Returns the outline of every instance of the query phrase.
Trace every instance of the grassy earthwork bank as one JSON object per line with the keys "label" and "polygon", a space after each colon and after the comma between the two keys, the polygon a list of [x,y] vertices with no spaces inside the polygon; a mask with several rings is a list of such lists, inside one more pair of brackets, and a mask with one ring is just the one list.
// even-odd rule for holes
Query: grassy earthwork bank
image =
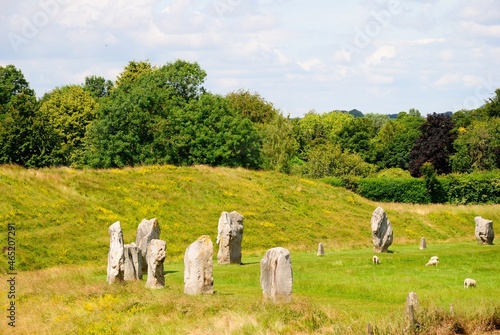
{"label": "grassy earthwork bank", "polygon": [[[455,334],[486,334],[500,329],[500,250],[498,246],[478,246],[474,238],[474,217],[479,215],[500,223],[500,205],[455,206],[451,205],[418,205],[372,202],[346,190],[315,181],[269,172],[225,168],[156,166],[111,170],[42,169],[28,170],[13,166],[2,166],[0,170],[0,217],[5,237],[8,222],[16,225],[17,307],[17,334],[301,334],[363,334],[369,322],[377,333],[400,333],[406,324],[403,311],[407,292],[416,291],[420,304],[417,313],[421,333]],[[163,239],[167,241],[166,288],[161,290],[144,289],[145,281],[115,285],[106,284],[106,269],[109,240],[107,227],[120,220],[126,244],[134,241],[137,225],[143,218],[159,219]],[[214,296],[189,297],[183,294],[183,255],[186,247],[201,235],[210,235],[215,243],[218,219],[222,211],[236,210],[244,216],[243,265],[214,266]],[[266,250],[276,246],[287,247],[292,253],[294,289],[292,304],[276,305],[263,301],[259,283],[259,262]],[[382,254],[380,266],[371,265],[372,254],[370,224],[371,213],[379,205],[385,209],[394,228],[395,239],[389,254]],[[478,288],[463,289],[463,280],[467,277],[477,279]],[[5,254],[0,266],[2,283],[6,281],[7,258]],[[440,257],[439,267],[424,267],[433,254]],[[428,245],[427,251],[418,250],[418,240],[425,235]],[[315,257],[318,241],[325,246],[325,257]],[[2,309],[7,306],[6,295],[2,294]],[[3,320],[0,330],[7,329]]]}

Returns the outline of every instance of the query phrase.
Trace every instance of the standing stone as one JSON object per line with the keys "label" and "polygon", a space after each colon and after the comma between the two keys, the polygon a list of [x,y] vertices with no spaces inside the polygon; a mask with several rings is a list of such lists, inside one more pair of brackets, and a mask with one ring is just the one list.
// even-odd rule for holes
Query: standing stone
{"label": "standing stone", "polygon": [[140,250],[135,243],[129,244],[124,244],[124,281],[131,281],[138,280],[142,279],[142,258]]}
{"label": "standing stone", "polygon": [[149,244],[147,253],[148,271],[148,276],[146,284],[146,288],[152,288],[157,289],[165,287],[164,276],[164,271],[163,264],[165,259],[166,253],[166,242],[162,240],[156,239],[152,239]]}
{"label": "standing stone", "polygon": [[318,247],[317,256],[324,256],[324,248],[322,243],[319,243]]}
{"label": "standing stone", "polygon": [[287,302],[291,301],[293,279],[292,272],[292,267],[290,253],[286,248],[277,247],[268,250],[260,263],[261,271],[260,282],[264,297],[265,299],[270,299],[274,302]]}
{"label": "standing stone", "polygon": [[420,241],[419,249],[421,250],[425,250],[426,248],[426,241],[425,237],[422,237]]}
{"label": "standing stone", "polygon": [[219,264],[241,264],[241,259],[242,255],[241,251],[241,247],[243,232],[243,216],[234,210],[232,213],[224,212],[222,213],[218,223],[218,234],[216,244],[218,244],[219,248],[217,259]]}
{"label": "standing stone", "polygon": [[478,243],[481,244],[485,244],[492,245],[493,243],[494,237],[493,222],[494,221],[485,219],[480,216],[478,216],[474,218],[475,224],[475,235]]}
{"label": "standing stone", "polygon": [[210,237],[206,235],[199,238],[186,249],[184,257],[184,263],[185,267],[184,272],[184,293],[189,295],[208,294],[213,294],[213,262],[212,258],[213,254],[213,244]]}
{"label": "standing stone", "polygon": [[149,220],[145,219],[142,220],[137,229],[136,242],[135,242],[141,252],[142,262],[142,268],[143,272],[147,271],[148,262],[147,261],[147,257],[148,245],[152,239],[160,239],[160,229],[158,220],[155,218]]}
{"label": "standing stone", "polygon": [[388,247],[392,244],[393,238],[393,230],[389,220],[385,212],[381,207],[377,207],[374,211],[372,215],[371,222],[371,228],[374,247],[374,251],[379,253],[384,252],[388,252]]}
{"label": "standing stone", "polygon": [[108,232],[110,236],[110,246],[108,254],[107,278],[107,282],[111,284],[118,281],[123,281],[124,277],[124,251],[123,234],[119,220],[109,227]]}

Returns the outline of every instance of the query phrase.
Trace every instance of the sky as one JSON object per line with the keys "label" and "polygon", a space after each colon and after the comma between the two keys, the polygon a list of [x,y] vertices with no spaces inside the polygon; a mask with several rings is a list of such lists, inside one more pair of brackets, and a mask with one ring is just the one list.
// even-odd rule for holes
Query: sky
{"label": "sky", "polygon": [[210,92],[223,95],[241,89],[259,94],[286,115],[299,117],[312,110],[321,113],[337,110],[358,109],[364,113],[393,114],[415,108],[423,115],[480,107],[500,86],[500,0],[361,0],[351,1],[329,0],[170,0],[32,0],[14,1],[0,0],[0,66],[11,64],[19,68],[39,97],[57,87],[72,84],[82,84],[86,76],[97,75],[114,81],[129,61],[148,61],[153,65],[161,66],[179,59],[198,63],[207,74],[204,86]]}

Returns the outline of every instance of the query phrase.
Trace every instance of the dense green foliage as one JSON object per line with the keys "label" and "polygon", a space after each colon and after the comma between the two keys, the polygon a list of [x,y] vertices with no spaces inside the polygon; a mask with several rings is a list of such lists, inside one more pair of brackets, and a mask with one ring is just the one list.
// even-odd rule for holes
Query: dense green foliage
{"label": "dense green foliage", "polygon": [[413,203],[426,204],[431,202],[431,197],[426,188],[425,182],[423,179],[413,178],[397,178],[379,177],[377,178],[365,178],[358,181],[356,189],[356,192],[364,197],[375,201],[388,202]]}
{"label": "dense green foliage", "polygon": [[423,165],[432,164],[433,170],[427,170],[425,200],[429,197],[431,202],[458,202],[448,196],[436,180],[449,173],[483,173],[500,169],[500,90],[481,107],[471,110],[462,110],[455,113],[431,114],[424,118],[416,108],[393,115],[365,114],[357,110],[320,113],[312,110],[299,119],[285,116],[260,94],[241,89],[222,96],[207,92],[203,85],[207,74],[197,63],[178,60],[161,66],[152,65],[149,61],[130,61],[114,83],[99,76],[88,76],[80,86],[69,85],[54,89],[38,100],[21,72],[12,65],[0,68],[0,163],[12,163],[27,167],[61,166],[107,168],[155,164],[233,166],[270,170],[312,178],[337,178],[354,191],[358,178],[373,177],[387,169],[407,170],[414,177],[422,177]]}
{"label": "dense green foliage", "polygon": [[321,179],[325,182],[334,186],[342,186],[352,190],[366,198],[375,201],[409,203],[418,203],[422,204],[431,203],[470,204],[491,204],[500,203],[500,173],[477,173],[461,175],[457,174],[450,174],[445,176],[437,177],[431,165],[425,164],[423,170],[424,178],[415,178],[400,176],[381,176],[369,178],[346,178],[342,179],[328,178]]}

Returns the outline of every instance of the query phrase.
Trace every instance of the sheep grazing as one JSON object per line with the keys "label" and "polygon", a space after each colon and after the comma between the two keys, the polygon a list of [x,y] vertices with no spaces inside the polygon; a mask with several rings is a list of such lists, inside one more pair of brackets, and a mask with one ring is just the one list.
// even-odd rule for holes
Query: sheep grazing
{"label": "sheep grazing", "polygon": [[432,256],[428,262],[427,262],[426,266],[433,266],[431,265],[437,266],[439,264],[439,260],[438,256]]}
{"label": "sheep grazing", "polygon": [[476,287],[476,282],[475,280],[470,278],[466,278],[464,281],[464,288],[475,287]]}
{"label": "sheep grazing", "polygon": [[380,264],[380,260],[378,256],[374,255],[372,259],[373,264],[378,264],[376,265]]}

